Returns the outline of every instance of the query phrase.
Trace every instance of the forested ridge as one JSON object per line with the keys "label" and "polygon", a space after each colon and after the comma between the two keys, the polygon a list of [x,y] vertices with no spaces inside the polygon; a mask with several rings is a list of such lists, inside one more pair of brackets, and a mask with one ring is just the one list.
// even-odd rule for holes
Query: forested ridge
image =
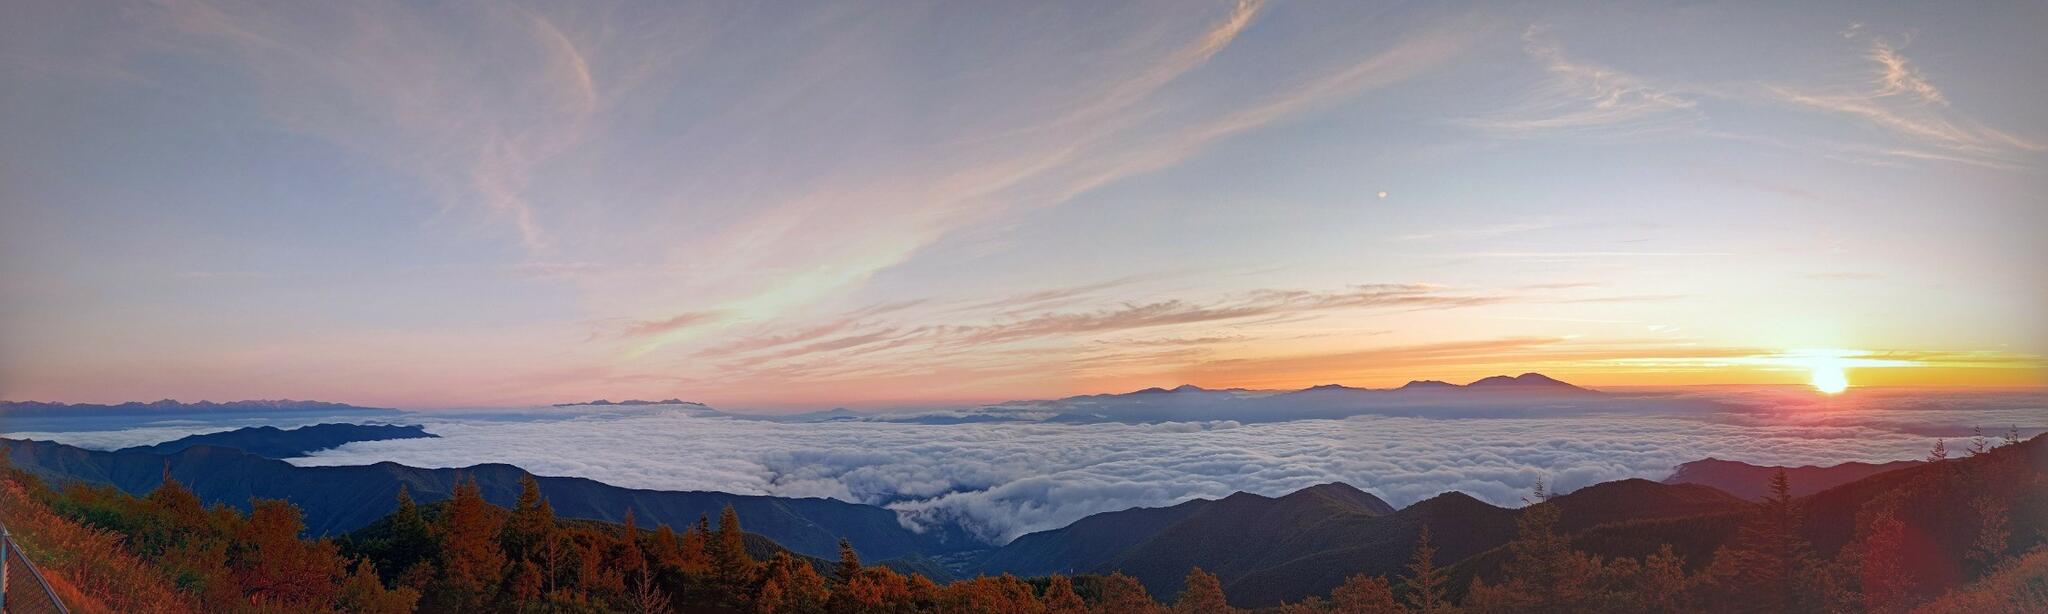
{"label": "forested ridge", "polygon": [[[628,509],[619,523],[560,518],[530,475],[511,508],[490,504],[473,480],[462,481],[447,500],[422,506],[401,491],[395,513],[338,539],[308,539],[299,509],[281,500],[256,500],[245,511],[219,504],[209,507],[174,478],[144,496],[80,482],[53,488],[27,472],[7,467],[0,478],[0,517],[41,566],[60,595],[80,612],[1046,612],[1239,612],[1218,577],[1193,566],[1169,600],[1156,599],[1137,578],[1121,574],[986,576],[945,583],[863,562],[849,543],[834,562],[797,555],[742,529],[744,520],[733,510],[683,526],[643,526]],[[1979,439],[1954,452],[1939,443],[1925,464],[1873,476],[1800,498],[1782,472],[1768,481],[1764,501],[1706,515],[1656,518],[1599,517],[1599,497],[1553,498],[1538,485],[1513,520],[1513,537],[1504,545],[1453,562],[1437,556],[1446,537],[1424,522],[1392,574],[1352,573],[1329,593],[1258,610],[1274,612],[2048,612],[2048,444],[2009,436],[2003,441]]]}

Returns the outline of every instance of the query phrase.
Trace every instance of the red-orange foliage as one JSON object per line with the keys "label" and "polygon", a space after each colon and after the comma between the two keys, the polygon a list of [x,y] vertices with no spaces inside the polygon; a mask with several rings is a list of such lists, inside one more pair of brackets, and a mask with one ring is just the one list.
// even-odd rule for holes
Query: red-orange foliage
{"label": "red-orange foliage", "polygon": [[1047,614],[1084,614],[1087,610],[1087,605],[1074,588],[1072,581],[1065,576],[1055,575],[1049,579],[1047,587],[1041,596]]}
{"label": "red-orange foliage", "polygon": [[438,565],[441,575],[436,587],[445,604],[464,611],[481,610],[498,587],[505,569],[505,557],[499,541],[500,521],[482,498],[480,488],[473,478],[456,485],[437,529],[441,557]]}
{"label": "red-orange foliage", "polygon": [[235,538],[240,547],[233,568],[236,579],[252,600],[290,608],[315,609],[328,605],[337,594],[337,583],[345,574],[342,561],[332,543],[325,541],[309,542],[299,538],[304,526],[300,511],[288,503],[277,500],[259,500],[254,502],[251,514]]}
{"label": "red-orange foliage", "polygon": [[0,480],[0,522],[4,522],[16,540],[59,592],[79,611],[103,611],[149,613],[177,613],[197,611],[192,600],[176,591],[169,579],[161,571],[123,548],[123,536],[111,531],[89,528],[55,514],[41,501],[31,495],[31,490],[40,490],[42,484],[8,469]]}
{"label": "red-orange foliage", "polygon": [[1357,574],[1349,578],[1341,585],[1332,591],[1330,603],[1333,611],[1344,614],[1394,614],[1408,611],[1395,602],[1389,583],[1385,578]]}

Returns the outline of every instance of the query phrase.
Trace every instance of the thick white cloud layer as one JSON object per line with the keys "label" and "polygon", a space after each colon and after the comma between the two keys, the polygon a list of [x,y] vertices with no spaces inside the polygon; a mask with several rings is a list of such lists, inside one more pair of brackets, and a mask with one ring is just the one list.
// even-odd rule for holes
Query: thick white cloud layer
{"label": "thick white cloud layer", "polygon": [[[822,497],[889,506],[912,528],[955,522],[995,542],[1069,523],[1089,514],[1247,492],[1276,495],[1323,482],[1346,481],[1401,507],[1447,490],[1460,490],[1496,504],[1515,505],[1538,478],[1563,491],[1625,477],[1664,478],[1676,464],[1711,456],[1767,464],[1822,464],[1921,458],[1937,435],[1965,434],[1974,423],[2000,434],[2010,424],[2029,434],[2048,426],[2040,394],[2002,395],[1869,394],[1855,399],[1816,400],[1812,395],[1733,391],[1711,393],[1714,410],[1663,411],[1647,399],[1641,414],[1604,411],[1534,418],[1523,408],[1504,408],[1503,417],[1445,418],[1377,415],[1243,424],[1229,420],[1143,424],[1012,423],[935,425],[859,421],[794,423],[741,419],[674,406],[603,410],[545,409],[506,413],[421,413],[408,416],[443,438],[355,443],[294,461],[311,465],[365,464],[388,460],[416,466],[458,467],[487,462],[511,463],[541,474],[581,476],[629,487]],[[88,444],[112,439],[106,434],[41,433],[45,437]]]}

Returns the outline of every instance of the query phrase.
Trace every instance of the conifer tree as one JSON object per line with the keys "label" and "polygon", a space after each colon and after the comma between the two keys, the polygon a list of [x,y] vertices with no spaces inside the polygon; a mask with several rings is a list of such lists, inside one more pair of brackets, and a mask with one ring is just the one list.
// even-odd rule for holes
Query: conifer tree
{"label": "conifer tree", "polygon": [[482,497],[480,488],[473,476],[457,484],[443,514],[439,534],[441,538],[440,571],[448,603],[457,610],[470,611],[481,609],[496,591],[505,567],[505,559],[499,541],[501,527]]}
{"label": "conifer tree", "polygon": [[1981,570],[1995,569],[2004,560],[2011,531],[2008,502],[1995,496],[1981,495],[1972,499],[1971,508],[1977,517],[1978,526],[1967,558]]}
{"label": "conifer tree", "polygon": [[246,593],[259,602],[298,608],[325,607],[335,595],[339,581],[346,576],[346,570],[333,545],[327,541],[311,542],[299,538],[304,528],[301,514],[296,506],[281,500],[256,499],[252,503],[252,509],[247,521],[240,525],[236,541],[244,546],[235,550],[233,564],[236,577]]}
{"label": "conifer tree", "polygon": [[656,567],[667,569],[680,569],[682,565],[682,551],[676,532],[668,525],[664,523],[659,525],[648,553]]}
{"label": "conifer tree", "polygon": [[510,579],[506,583],[506,591],[515,601],[528,602],[537,600],[548,591],[543,578],[545,571],[531,559],[512,563]]}
{"label": "conifer tree", "polygon": [[1075,590],[1072,581],[1064,575],[1053,575],[1049,580],[1046,588],[1040,598],[1045,608],[1046,614],[1085,614],[1087,610],[1086,603]]}
{"label": "conifer tree", "polygon": [[780,552],[765,565],[762,586],[755,601],[756,611],[762,614],[817,614],[826,611],[827,601],[836,595],[828,587],[824,579],[808,564],[795,558],[786,552]]}
{"label": "conifer tree", "polygon": [[839,542],[840,559],[835,569],[834,579],[843,585],[851,582],[858,577],[862,569],[859,557],[849,540],[842,538]]}
{"label": "conifer tree", "polygon": [[1591,576],[1592,563],[1586,556],[1571,550],[1568,539],[1555,530],[1560,513],[1555,504],[1550,502],[1552,496],[1539,480],[1533,491],[1529,505],[1522,509],[1517,521],[1517,538],[1507,545],[1509,557],[1503,568],[1506,589],[1510,594],[1525,599],[1537,609],[1556,611],[1581,607],[1586,597],[1584,589]]}
{"label": "conifer tree", "polygon": [[624,574],[630,575],[646,568],[646,560],[644,552],[639,543],[639,535],[633,510],[629,507],[626,511],[622,523],[622,529],[621,546],[619,554],[619,567]]}
{"label": "conifer tree", "polygon": [[408,614],[413,611],[419,599],[419,592],[409,588],[386,589],[369,559],[357,559],[352,572],[342,585],[336,604],[339,610],[357,614]]}
{"label": "conifer tree", "polygon": [[1670,544],[1662,544],[1657,552],[1644,559],[1635,588],[1638,597],[1637,601],[1642,610],[1652,612],[1688,612],[1694,610],[1690,598],[1690,582],[1684,567],[1684,560],[1676,554]]}
{"label": "conifer tree", "polygon": [[1989,441],[1985,436],[1982,430],[1981,426],[1973,426],[1973,434],[1970,446],[1967,450],[1967,455],[1970,457],[1980,456],[1988,452],[1990,448]]}
{"label": "conifer tree", "polygon": [[551,506],[541,493],[536,479],[530,473],[520,477],[522,490],[505,524],[502,535],[503,549],[508,559],[514,562],[535,559],[541,546],[552,538],[556,528],[556,521]]}
{"label": "conifer tree", "polygon": [[1330,604],[1335,612],[1347,614],[1397,614],[1408,611],[1394,601],[1390,584],[1385,578],[1365,575],[1361,573],[1349,577],[1343,584],[1332,590]]}
{"label": "conifer tree", "polygon": [[[397,508],[390,517],[390,538],[377,553],[379,559],[385,563],[388,572],[403,575],[435,557],[438,548],[428,523],[406,487],[402,483],[397,494]],[[417,582],[423,578],[416,578],[413,586],[417,588],[425,586]],[[431,574],[422,569],[415,576]]]}
{"label": "conifer tree", "polygon": [[629,603],[636,614],[666,614],[672,611],[670,597],[658,584],[650,570],[644,565],[630,572],[629,586],[631,590],[629,594]]}
{"label": "conifer tree", "polygon": [[205,506],[193,492],[172,476],[167,465],[163,472],[160,484],[146,496],[146,500],[157,508],[159,515],[173,520],[174,528],[193,529],[206,524],[206,513]]}
{"label": "conifer tree", "polygon": [[721,559],[737,561],[746,567],[751,567],[754,563],[746,552],[743,532],[735,509],[728,504],[722,510],[717,531],[714,556]]}
{"label": "conifer tree", "polygon": [[1821,596],[1816,589],[1816,563],[1814,555],[1801,533],[1802,520],[1790,493],[1789,477],[1781,468],[1771,478],[1770,493],[1754,514],[1740,526],[1732,543],[1718,551],[1709,572],[1726,604],[1712,604],[1719,608],[1770,611],[1809,611],[1819,608]]}
{"label": "conifer tree", "polygon": [[1948,452],[1945,445],[1945,440],[1938,438],[1927,458],[1927,462],[1941,462],[1947,460],[1948,456]]}
{"label": "conifer tree", "polygon": [[937,607],[940,612],[1000,612],[1022,614],[1036,614],[1042,611],[1042,606],[1029,585],[1009,574],[996,577],[983,576],[955,582],[940,588]]}
{"label": "conifer tree", "polygon": [[713,538],[708,517],[700,515],[700,519],[683,535],[680,546],[682,561],[682,568],[686,573],[699,574],[707,572],[711,567],[710,544]]}
{"label": "conifer tree", "polygon": [[1447,608],[1449,604],[1445,597],[1446,590],[1444,585],[1447,580],[1435,566],[1434,559],[1436,548],[1432,545],[1430,528],[1425,524],[1421,528],[1411,561],[1407,567],[1410,573],[1405,582],[1407,592],[1404,598],[1409,606],[1420,612],[1437,612]]}
{"label": "conifer tree", "polygon": [[2010,426],[2004,438],[2004,446],[2016,445],[2022,441],[2015,425]]}
{"label": "conifer tree", "polygon": [[1234,611],[1228,604],[1218,577],[1197,567],[1192,567],[1185,577],[1184,586],[1172,609],[1175,614],[1223,614]]}
{"label": "conifer tree", "polygon": [[756,564],[745,550],[744,536],[735,509],[728,504],[722,511],[715,539],[710,545],[713,577],[727,605],[736,609],[748,609],[756,573]]}
{"label": "conifer tree", "polygon": [[1139,581],[1133,577],[1117,572],[1103,579],[1099,600],[1092,611],[1102,614],[1147,614],[1159,611],[1159,607]]}

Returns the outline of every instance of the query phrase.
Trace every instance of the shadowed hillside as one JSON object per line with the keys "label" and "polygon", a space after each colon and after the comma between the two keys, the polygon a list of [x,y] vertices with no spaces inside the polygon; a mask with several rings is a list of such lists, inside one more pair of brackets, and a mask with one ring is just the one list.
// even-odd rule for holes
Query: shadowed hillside
{"label": "shadowed hillside", "polygon": [[[528,473],[510,465],[488,464],[456,469],[415,468],[388,462],[365,466],[299,466],[227,448],[198,445],[166,456],[137,450],[102,452],[47,442],[2,440],[15,466],[53,482],[80,482],[111,485],[134,494],[148,493],[162,484],[166,473],[189,486],[206,504],[221,503],[247,510],[252,498],[287,500],[303,509],[308,530],[312,535],[334,535],[360,528],[392,511],[401,485],[424,503],[447,498],[459,480],[475,478],[487,501],[509,505],[518,494],[518,480]],[[823,498],[798,499],[695,491],[681,492],[622,488],[583,478],[539,477],[541,487],[564,517],[618,521],[626,508],[636,509],[644,522],[682,525],[729,505],[747,514],[754,530],[794,550],[814,556],[834,556],[839,538],[854,539],[870,557],[886,558],[980,547],[965,534],[942,532],[916,533],[902,527],[893,511]]]}
{"label": "shadowed hillside", "polygon": [[266,426],[250,427],[221,432],[193,435],[158,444],[128,448],[121,450],[160,454],[169,454],[202,445],[236,449],[263,457],[277,459],[292,458],[354,442],[400,439],[439,438],[420,426],[398,425],[365,425],[342,423],[327,423],[288,429]]}
{"label": "shadowed hillside", "polygon": [[1823,467],[1810,466],[1792,467],[1760,466],[1741,462],[1709,458],[1679,465],[1664,482],[1673,484],[1688,483],[1710,486],[1751,501],[1761,501],[1769,494],[1767,486],[1772,475],[1782,468],[1791,480],[1793,496],[1804,496],[1881,473],[1919,465],[1921,461],[1896,461],[1878,464],[1853,462]]}

